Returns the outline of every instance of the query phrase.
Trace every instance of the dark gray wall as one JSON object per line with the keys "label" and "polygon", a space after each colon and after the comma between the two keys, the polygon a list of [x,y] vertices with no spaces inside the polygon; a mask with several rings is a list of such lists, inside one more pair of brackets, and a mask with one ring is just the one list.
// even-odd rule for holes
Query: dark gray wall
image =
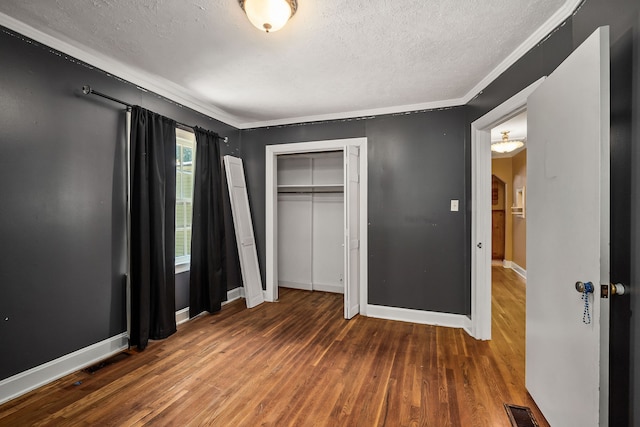
{"label": "dark gray wall", "polygon": [[137,104],[187,124],[198,125],[229,136],[231,142],[223,147],[224,152],[238,154],[239,133],[236,129],[182,107],[73,60],[7,31],[0,31],[0,148],[0,179],[3,183],[0,221],[0,380],[125,331],[124,281],[126,248],[125,233],[125,154],[124,113],[121,106],[100,98],[81,95],[79,90],[84,84],[133,104]]}
{"label": "dark gray wall", "polygon": [[[465,107],[439,111],[382,116],[367,119],[306,124],[243,131],[241,147],[245,165],[255,231],[261,270],[264,278],[265,217],[265,147],[272,144],[367,136],[368,140],[368,215],[369,303],[397,307],[467,314],[470,310],[466,277],[468,273],[466,254],[465,160],[464,127],[466,118]],[[450,199],[460,200],[460,212],[450,212]]]}
{"label": "dark gray wall", "polygon": [[[470,312],[468,285],[465,279],[468,272],[465,236],[469,234],[464,222],[467,215],[465,191],[465,107],[407,115],[378,117],[365,123],[369,146],[369,249],[369,303],[414,309],[465,314]],[[459,212],[450,212],[451,199],[460,200]]]}

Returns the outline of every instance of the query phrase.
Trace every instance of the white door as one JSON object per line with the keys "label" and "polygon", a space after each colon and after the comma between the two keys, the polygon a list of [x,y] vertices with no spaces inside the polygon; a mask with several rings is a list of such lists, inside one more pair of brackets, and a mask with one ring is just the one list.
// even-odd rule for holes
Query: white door
{"label": "white door", "polygon": [[264,302],[264,298],[252,223],[242,160],[231,156],[224,156],[224,160],[235,230],[247,307],[251,308]]}
{"label": "white door", "polygon": [[350,319],[359,313],[359,275],[360,267],[359,263],[360,257],[359,216],[359,199],[360,187],[359,166],[360,162],[359,157],[359,147],[355,146],[346,146],[344,153],[345,160],[344,177],[345,189],[344,187],[345,227],[345,239],[344,243],[345,251],[345,270],[344,309],[344,318]]}
{"label": "white door", "polygon": [[[600,284],[609,284],[609,27],[602,27],[593,34],[560,65],[528,99],[527,213],[526,360],[526,387],[551,425],[571,427],[607,426],[608,422],[608,357],[609,299],[600,299]],[[588,308],[575,287],[577,281],[593,283],[594,292],[588,295]]]}

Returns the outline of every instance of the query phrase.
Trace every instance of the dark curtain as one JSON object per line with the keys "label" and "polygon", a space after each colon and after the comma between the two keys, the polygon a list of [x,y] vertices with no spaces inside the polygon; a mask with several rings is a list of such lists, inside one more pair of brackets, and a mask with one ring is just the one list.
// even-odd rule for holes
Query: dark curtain
{"label": "dark curtain", "polygon": [[176,140],[175,121],[134,105],[131,115],[130,161],[131,233],[131,263],[130,267],[131,281],[131,330],[130,345],[135,345],[142,351],[147,345],[149,339],[163,339],[176,332],[175,313],[175,214],[176,192],[175,166]]}
{"label": "dark curtain", "polygon": [[194,186],[190,278],[190,298],[189,313],[191,318],[204,311],[215,312],[220,310],[222,301],[226,300],[227,283],[226,270],[225,234],[223,200],[223,183],[218,134],[210,132],[200,128],[195,128],[196,142],[196,162]]}

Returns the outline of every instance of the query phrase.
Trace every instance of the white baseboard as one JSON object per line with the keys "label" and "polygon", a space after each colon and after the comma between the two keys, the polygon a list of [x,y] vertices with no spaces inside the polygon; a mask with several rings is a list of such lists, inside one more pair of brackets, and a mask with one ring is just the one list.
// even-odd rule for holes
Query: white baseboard
{"label": "white baseboard", "polygon": [[367,305],[367,316],[377,318],[438,326],[457,328],[463,328],[468,332],[471,328],[471,321],[466,315],[445,313],[418,310],[402,308],[373,305]]}
{"label": "white baseboard", "polygon": [[508,260],[504,259],[506,260],[503,260],[503,268],[511,268],[512,262],[513,261]]}
{"label": "white baseboard", "polygon": [[0,404],[10,400],[53,381],[110,357],[128,348],[128,341],[126,332],[107,339],[63,356],[56,359],[0,381]]}
{"label": "white baseboard", "polygon": [[227,292],[227,300],[222,302],[223,306],[229,303],[238,299],[243,298],[245,297],[244,290],[245,289],[241,286],[228,291]]}
{"label": "white baseboard", "polygon": [[176,319],[176,325],[180,325],[180,324],[184,323],[190,319],[189,314],[189,307],[186,307],[186,308],[176,311],[175,315]]}
{"label": "white baseboard", "polygon": [[[244,297],[244,290],[242,287],[238,287],[231,290],[227,291],[227,300],[222,302],[221,305],[223,306],[233,301]],[[176,325],[182,324],[190,320],[189,313],[189,306],[175,312],[176,319]]]}
{"label": "white baseboard", "polygon": [[281,287],[291,288],[295,289],[306,290],[310,291],[313,290],[313,285],[310,283],[293,282],[289,281],[278,281],[278,286]]}
{"label": "white baseboard", "polygon": [[336,293],[344,293],[344,286],[340,284],[307,283],[284,281],[279,281],[277,286],[281,287],[311,291],[318,291]]}
{"label": "white baseboard", "polygon": [[345,294],[344,293],[344,286],[340,284],[326,284],[314,283],[313,286],[313,290],[316,291]]}
{"label": "white baseboard", "polygon": [[526,279],[526,270],[514,262],[512,260],[510,267],[512,269],[523,278]]}

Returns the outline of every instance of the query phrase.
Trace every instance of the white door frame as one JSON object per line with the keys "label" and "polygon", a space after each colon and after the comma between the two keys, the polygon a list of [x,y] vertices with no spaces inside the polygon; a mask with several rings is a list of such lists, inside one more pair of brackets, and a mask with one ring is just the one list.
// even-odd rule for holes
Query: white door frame
{"label": "white door frame", "polygon": [[359,291],[360,303],[360,314],[366,315],[368,288],[368,275],[367,252],[368,247],[367,220],[368,216],[367,209],[368,176],[367,171],[367,137],[354,138],[271,145],[266,146],[265,201],[266,213],[266,283],[265,300],[273,302],[278,300],[278,243],[277,239],[278,231],[277,200],[277,156],[284,154],[298,154],[318,152],[333,150],[345,150],[345,146],[358,146],[360,150],[360,205],[359,209],[360,253],[360,287]]}
{"label": "white door frame", "polygon": [[471,328],[470,335],[477,339],[484,340],[491,340],[491,297],[492,293],[491,284],[491,208],[490,204],[491,190],[491,129],[497,125],[522,112],[526,107],[528,96],[545,80],[544,76],[478,119],[471,124],[471,151],[472,197],[471,203],[472,211],[471,242]]}

